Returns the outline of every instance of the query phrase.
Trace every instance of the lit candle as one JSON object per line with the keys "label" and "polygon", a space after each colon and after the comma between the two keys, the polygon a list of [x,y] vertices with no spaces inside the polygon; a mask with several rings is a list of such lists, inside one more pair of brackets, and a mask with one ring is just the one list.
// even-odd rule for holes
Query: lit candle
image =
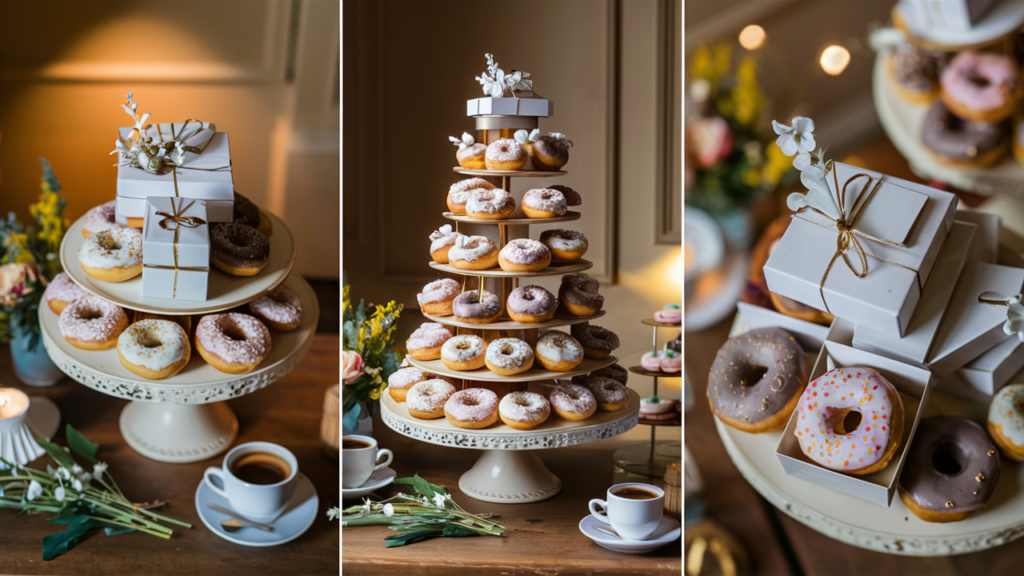
{"label": "lit candle", "polygon": [[20,416],[24,416],[29,405],[29,399],[27,395],[18,389],[10,388],[0,388],[0,420],[5,420],[16,419]]}

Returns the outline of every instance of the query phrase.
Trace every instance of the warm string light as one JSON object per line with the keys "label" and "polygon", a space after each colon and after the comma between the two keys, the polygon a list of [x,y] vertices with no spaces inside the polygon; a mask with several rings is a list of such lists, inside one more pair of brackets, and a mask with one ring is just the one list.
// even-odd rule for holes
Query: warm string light
{"label": "warm string light", "polygon": [[836,45],[830,45],[822,53],[820,60],[820,64],[823,70],[829,75],[836,76],[840,74],[845,70],[849,63],[851,58],[849,51],[844,47]]}
{"label": "warm string light", "polygon": [[741,46],[747,50],[752,51],[760,49],[763,46],[766,39],[766,34],[764,30],[760,25],[752,24],[747,26],[740,32],[738,40]]}

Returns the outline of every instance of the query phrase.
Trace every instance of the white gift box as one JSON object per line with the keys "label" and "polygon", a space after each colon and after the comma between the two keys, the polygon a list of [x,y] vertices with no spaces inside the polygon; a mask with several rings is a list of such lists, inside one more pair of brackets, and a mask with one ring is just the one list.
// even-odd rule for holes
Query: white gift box
{"label": "white gift box", "polygon": [[914,29],[935,28],[951,31],[968,31],[982,19],[990,10],[996,0],[902,0],[899,4],[899,9],[906,18],[911,20]]}
{"label": "white gift box", "polygon": [[207,299],[210,255],[210,242],[206,203],[202,200],[185,198],[152,197],[147,199],[147,208],[143,230],[143,269],[142,288],[144,297],[203,301]]}
{"label": "white gift box", "polygon": [[1024,366],[1024,343],[1015,337],[1009,337],[969,363],[937,381],[937,388],[943,390],[963,395],[965,390],[972,392],[969,397],[980,399],[985,402],[990,402],[993,395],[1012,379],[1020,382],[1019,378],[1014,378]]}
{"label": "white gift box", "polygon": [[825,468],[809,459],[801,450],[794,432],[799,417],[798,410],[794,411],[776,449],[776,454],[785,472],[790,475],[887,508],[892,501],[907,452],[931,392],[931,376],[928,371],[887,358],[856,349],[851,346],[854,324],[837,317],[821,350],[809,379],[813,381],[828,371],[828,357],[835,367],[866,367],[877,371],[896,388],[902,400],[904,408],[903,434],[898,448],[889,463],[884,469],[862,476],[850,475]]}
{"label": "white gift box", "polygon": [[737,303],[737,307],[751,330],[776,327],[780,328],[788,332],[794,337],[804,350],[814,351],[815,355],[820,350],[829,331],[829,327],[788,316],[767,308],[741,301]]}
{"label": "white gift box", "polygon": [[999,233],[1001,225],[1001,219],[998,215],[976,211],[958,210],[955,215],[955,220],[976,224],[977,228],[968,258],[969,261],[996,264],[999,250]]}
{"label": "white gift box", "polygon": [[[181,166],[166,174],[152,174],[141,169],[122,165],[118,166],[116,197],[116,217],[121,218],[143,218],[146,213],[146,200],[150,197],[177,197],[201,199],[205,201],[210,222],[230,222],[233,218],[234,188],[228,134],[224,132],[214,132],[206,142],[196,142],[203,153],[186,152]],[[200,126],[195,123],[168,123],[148,125],[143,133],[143,137],[153,137],[155,142],[172,139],[183,132],[187,135]],[[133,128],[119,128],[119,135],[123,141],[131,135]],[[215,126],[208,123],[202,125],[213,131]]]}
{"label": "white gift box", "polygon": [[[956,196],[933,188],[836,162],[834,166],[840,190],[847,186],[846,204],[848,211],[860,201],[859,194],[870,187],[876,191],[869,201],[864,202],[853,228],[860,233],[903,245],[888,245],[860,236],[855,236],[866,255],[868,273],[859,279],[845,262],[849,261],[860,272],[860,260],[852,245],[837,258],[837,241],[840,234],[832,220],[811,211],[798,212],[763,268],[770,291],[894,337],[902,337],[919,300],[922,287],[926,285],[939,251],[953,223],[956,203]],[[825,178],[834,197],[836,193],[836,181],[831,173]],[[863,173],[872,178],[853,178]]]}
{"label": "white gift box", "polygon": [[854,331],[853,347],[923,368],[927,368],[928,357],[968,255],[972,250],[973,242],[978,226],[957,220],[954,224],[936,262],[932,275],[921,296],[920,301],[902,338],[898,338],[858,325]]}
{"label": "white gift box", "polygon": [[1002,328],[1007,318],[1007,307],[982,303],[978,299],[983,292],[991,291],[1007,296],[1019,293],[1024,285],[1024,269],[968,261],[958,281],[945,317],[940,326],[928,363],[932,372],[941,377],[965,365],[1009,337]]}
{"label": "white gift box", "polygon": [[481,97],[467,101],[467,116],[492,115],[527,116],[549,117],[553,115],[553,103],[545,98],[535,97],[497,97]]}

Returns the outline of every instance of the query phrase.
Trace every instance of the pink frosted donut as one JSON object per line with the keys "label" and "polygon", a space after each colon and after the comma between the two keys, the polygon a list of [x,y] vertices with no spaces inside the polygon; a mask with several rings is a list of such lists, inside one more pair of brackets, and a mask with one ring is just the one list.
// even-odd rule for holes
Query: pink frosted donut
{"label": "pink frosted donut", "polygon": [[64,307],[58,322],[61,334],[69,343],[78,348],[89,350],[104,350],[116,347],[118,338],[128,325],[128,319],[122,308],[95,296],[85,295]]}
{"label": "pink frosted donut", "polygon": [[266,295],[248,304],[251,313],[277,331],[290,331],[296,329],[302,321],[303,307],[300,297],[289,287],[281,285]]}
{"label": "pink frosted donut", "polygon": [[495,423],[498,418],[498,408],[499,400],[496,393],[490,390],[482,388],[469,388],[454,393],[446,402],[444,406],[444,413],[449,422],[457,427],[474,429],[483,428]]}
{"label": "pink frosted donut", "polygon": [[562,418],[573,421],[582,420],[591,416],[597,410],[597,403],[592,392],[586,387],[574,384],[564,384],[552,390],[549,400],[556,413]]}
{"label": "pink frosted donut", "polygon": [[591,376],[584,380],[584,384],[591,392],[597,401],[598,409],[608,412],[614,412],[625,408],[629,401],[630,395],[626,386],[613,379],[599,376]]}
{"label": "pink frosted donut", "polygon": [[119,222],[116,217],[115,211],[117,202],[113,200],[108,202],[94,207],[87,212],[83,218],[83,236],[87,238],[93,234],[112,228],[122,228],[127,227],[127,221]]}
{"label": "pink frosted donut", "polygon": [[67,305],[86,295],[86,292],[72,280],[68,274],[64,272],[60,272],[54,278],[47,287],[44,293],[44,297],[53,312],[60,314]]}
{"label": "pink frosted donut", "polygon": [[669,304],[662,309],[654,312],[654,321],[659,323],[678,324],[682,321],[682,312],[679,305]]}
{"label": "pink frosted donut", "polygon": [[1012,57],[1005,55],[985,52],[963,51],[956,55],[943,69],[940,76],[941,94],[943,102],[955,115],[968,120],[991,122],[1000,121],[1012,113],[1018,91],[1018,69]]}
{"label": "pink frosted donut", "polygon": [[499,252],[499,266],[506,271],[537,271],[547,267],[551,263],[552,255],[547,246],[536,240],[525,238],[509,240]]}
{"label": "pink frosted donut", "polygon": [[440,358],[441,347],[448,339],[452,338],[452,333],[444,325],[437,323],[422,323],[411,335],[406,342],[406,347],[411,357],[418,360],[435,360]]}
{"label": "pink frosted donut", "polygon": [[525,149],[520,143],[513,139],[500,139],[488,145],[485,155],[485,165],[488,170],[517,170],[523,167],[528,159],[528,155]]}
{"label": "pink frosted donut", "polygon": [[271,335],[266,326],[255,317],[240,313],[223,313],[203,316],[196,325],[196,347],[202,357],[215,368],[223,372],[234,374],[243,374],[251,371],[266,358],[271,349]]}
{"label": "pink frosted donut", "polygon": [[564,215],[567,210],[567,202],[565,197],[559,190],[544,188],[530,190],[524,195],[522,204],[524,213],[529,217],[534,218],[550,218]]}
{"label": "pink frosted donut", "polygon": [[530,323],[546,321],[554,315],[558,303],[554,295],[542,287],[533,285],[519,287],[513,290],[507,299],[507,310],[511,318],[518,322],[526,322]]}

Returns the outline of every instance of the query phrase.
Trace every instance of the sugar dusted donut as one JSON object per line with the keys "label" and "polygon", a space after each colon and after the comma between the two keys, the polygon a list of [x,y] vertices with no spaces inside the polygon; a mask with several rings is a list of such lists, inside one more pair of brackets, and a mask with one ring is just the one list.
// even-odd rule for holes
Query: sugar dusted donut
{"label": "sugar dusted donut", "polygon": [[534,166],[537,170],[550,171],[558,170],[568,162],[569,156],[569,149],[573,146],[572,142],[565,138],[564,134],[553,132],[546,136],[542,136],[534,142],[532,147],[533,153],[532,157]]}
{"label": "sugar dusted donut", "polygon": [[468,388],[456,392],[448,398],[444,406],[444,415],[451,424],[457,427],[468,429],[478,429],[487,427],[497,422],[499,418],[498,411],[499,404],[497,394],[489,389],[481,388]]}
{"label": "sugar dusted donut", "polygon": [[556,190],[562,193],[566,201],[567,206],[578,206],[582,204],[582,198],[580,194],[572,188],[564,185],[554,185],[548,186],[549,189]]}
{"label": "sugar dusted donut", "polygon": [[656,322],[670,324],[679,324],[682,319],[682,314],[681,307],[677,304],[666,304],[662,310],[654,311],[654,321]]}
{"label": "sugar dusted donut", "polygon": [[86,295],[65,306],[60,315],[58,323],[60,331],[65,340],[77,348],[88,350],[104,350],[116,347],[120,334],[128,327],[128,319],[123,309],[98,297]]}
{"label": "sugar dusted donut", "polygon": [[551,250],[553,262],[574,262],[580,259],[587,252],[589,245],[586,238],[581,232],[564,229],[544,230],[539,239]]}
{"label": "sugar dusted donut", "polygon": [[441,264],[447,264],[450,262],[449,257],[449,251],[456,241],[462,234],[454,231],[451,225],[446,224],[430,234],[429,239],[431,240],[430,251],[431,256],[434,261]]}
{"label": "sugar dusted donut", "polygon": [[519,286],[511,292],[508,298],[506,308],[510,318],[516,322],[527,323],[536,323],[548,321],[554,316],[558,303],[554,295],[542,287],[534,285]]}
{"label": "sugar dusted donut", "polygon": [[270,247],[267,237],[255,228],[235,222],[213,224],[210,228],[211,251],[210,258],[212,264],[221,271],[234,276],[253,276],[259,273],[266,265],[269,257]]}
{"label": "sugar dusted donut", "polygon": [[219,371],[231,374],[245,374],[254,370],[270,353],[272,342],[270,332],[260,320],[247,314],[231,312],[203,316],[197,324],[195,338],[197,351],[208,363]]}
{"label": "sugar dusted donut", "polygon": [[550,264],[552,257],[551,253],[547,247],[539,241],[526,238],[519,238],[508,241],[504,247],[499,251],[498,263],[502,270],[509,271],[538,271],[544,269]]}
{"label": "sugar dusted donut", "polygon": [[545,369],[554,372],[563,372],[572,370],[582,361],[584,356],[582,347],[571,335],[558,331],[551,331],[546,333],[538,339],[535,349],[535,356]]}
{"label": "sugar dusted donut", "polygon": [[567,203],[565,197],[560,191],[547,188],[541,189],[534,189],[527,191],[523,198],[522,207],[524,214],[529,218],[553,218],[564,215],[567,210]]}
{"label": "sugar dusted donut", "polygon": [[483,236],[463,236],[458,237],[448,253],[450,265],[461,270],[486,270],[498,266],[498,256],[499,252],[493,241]]}
{"label": "sugar dusted donut", "polygon": [[565,420],[576,421],[583,420],[593,415],[597,409],[597,403],[592,392],[586,387],[573,384],[566,384],[557,387],[550,392],[549,400],[554,411]]}
{"label": "sugar dusted donut", "polygon": [[1003,387],[995,394],[990,405],[988,414],[987,427],[989,433],[1002,453],[1008,458],[1018,461],[1024,461],[1024,414],[1021,407],[1024,402],[1024,384],[1014,384]]}
{"label": "sugar dusted donut", "polygon": [[510,376],[524,372],[532,368],[534,360],[534,352],[526,342],[515,338],[498,338],[487,345],[485,356],[485,364],[492,372],[504,376]]}
{"label": "sugar dusted donut", "polygon": [[518,142],[513,139],[500,139],[488,145],[485,155],[485,161],[486,169],[491,170],[519,170],[524,166],[528,158],[525,148]]}
{"label": "sugar dusted donut", "polygon": [[118,221],[116,217],[116,201],[114,200],[108,202],[94,207],[87,212],[83,217],[83,225],[82,232],[84,237],[87,238],[95,233],[110,229],[114,229],[127,227],[127,221]]}
{"label": "sugar dusted donut", "polygon": [[249,303],[248,307],[251,313],[275,330],[282,331],[291,331],[296,329],[301,323],[303,311],[303,304],[297,293],[287,286],[280,285],[269,293]]}
{"label": "sugar dusted donut", "polygon": [[461,291],[461,286],[457,281],[447,278],[443,278],[429,283],[423,287],[422,292],[417,294],[417,301],[423,313],[435,316],[451,316],[453,312],[453,302]]}
{"label": "sugar dusted donut", "polygon": [[441,349],[444,343],[452,337],[452,333],[442,324],[429,322],[431,323],[423,323],[414,331],[406,342],[406,347],[410,356],[417,360],[435,360],[441,358]]}
{"label": "sugar dusted donut", "polygon": [[506,219],[515,211],[516,203],[512,196],[505,190],[495,188],[487,190],[480,189],[473,191],[465,205],[466,213],[472,219],[496,220]]}
{"label": "sugar dusted donut", "polygon": [[[831,370],[809,384],[800,398],[798,408],[799,419],[794,432],[802,450],[811,460],[826,468],[855,475],[868,474],[885,468],[901,443],[904,420],[902,400],[894,387],[876,371],[863,367],[845,367]],[[859,412],[861,421],[854,426],[845,420],[850,412]]]}
{"label": "sugar dusted donut", "polygon": [[783,429],[795,408],[806,383],[803,350],[789,333],[777,328],[750,331],[728,340],[718,351],[709,375],[708,399],[712,412],[724,423],[744,432],[759,433]]}
{"label": "sugar dusted donut", "polygon": [[415,384],[428,380],[427,374],[417,368],[411,367],[402,368],[391,374],[388,379],[388,391],[391,397],[397,402],[405,402],[409,391]]}
{"label": "sugar dusted donut", "polygon": [[571,325],[570,333],[580,344],[583,348],[585,357],[600,360],[607,358],[612,352],[620,346],[619,337],[613,332],[605,328],[592,325],[588,322]]}
{"label": "sugar dusted donut", "polygon": [[917,517],[929,522],[953,522],[963,520],[979,512],[993,495],[1000,473],[1000,458],[995,446],[982,426],[968,419],[942,416],[920,419],[912,442],[907,451],[904,467],[899,479],[898,488],[901,500]]}
{"label": "sugar dusted donut", "polygon": [[475,142],[475,138],[467,132],[463,132],[461,138],[449,137],[449,140],[458,147],[456,157],[459,164],[462,168],[471,169],[485,169],[485,164],[484,157],[486,150],[486,145]]}
{"label": "sugar dusted donut", "polygon": [[940,74],[941,98],[943,102],[957,117],[974,122],[998,122],[1005,119],[1012,114],[1020,96],[1019,67],[1012,56],[987,52],[968,51],[960,52],[945,66]]}
{"label": "sugar dusted donut", "polygon": [[453,385],[442,379],[430,379],[415,384],[410,388],[406,396],[406,404],[410,415],[417,418],[426,419],[442,418],[445,414],[445,405],[448,400],[456,391]]}
{"label": "sugar dusted donut", "polygon": [[50,308],[55,313],[60,314],[67,305],[86,295],[86,292],[72,280],[66,272],[59,272],[47,286],[43,296]]}
{"label": "sugar dusted donut", "polygon": [[542,394],[526,391],[515,391],[507,394],[501,398],[498,407],[499,418],[509,427],[519,430],[529,430],[544,422],[549,416],[551,411],[550,404]]}
{"label": "sugar dusted donut", "polygon": [[447,199],[447,204],[450,211],[456,215],[466,215],[466,210],[465,205],[476,190],[489,190],[497,188],[493,184],[481,178],[475,178],[465,179],[451,185]]}
{"label": "sugar dusted donut", "polygon": [[474,324],[486,324],[494,321],[501,314],[501,302],[499,297],[485,290],[484,291],[470,290],[459,295],[452,301],[452,308],[454,316],[461,321]]}
{"label": "sugar dusted donut", "polygon": [[139,230],[132,228],[111,228],[94,234],[87,238],[79,250],[78,259],[83,271],[92,278],[109,282],[124,282],[142,273],[142,235]]}
{"label": "sugar dusted donut", "polygon": [[464,371],[471,371],[485,367],[485,354],[487,346],[483,338],[475,335],[466,334],[452,337],[444,343],[441,349],[441,358],[446,367],[451,370]]}
{"label": "sugar dusted donut", "polygon": [[563,307],[573,316],[582,317],[592,316],[602,309],[604,297],[598,293],[600,285],[596,279],[584,273],[563,275],[558,296]]}
{"label": "sugar dusted donut", "polygon": [[624,409],[629,402],[630,398],[629,392],[626,386],[613,379],[599,376],[589,376],[583,383],[591,392],[594,396],[599,410],[607,412],[615,412]]}
{"label": "sugar dusted donut", "polygon": [[118,355],[122,365],[130,371],[144,378],[151,380],[165,379],[179,373],[189,363],[191,348],[187,332],[175,322],[164,320],[143,320],[132,324],[119,335],[117,345]]}

